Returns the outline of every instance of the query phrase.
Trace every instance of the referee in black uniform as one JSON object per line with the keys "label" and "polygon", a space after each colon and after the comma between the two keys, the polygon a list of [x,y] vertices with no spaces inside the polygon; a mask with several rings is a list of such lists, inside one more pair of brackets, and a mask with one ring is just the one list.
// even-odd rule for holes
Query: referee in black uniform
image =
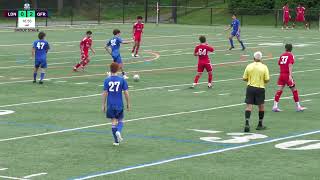
{"label": "referee in black uniform", "polygon": [[248,65],[245,70],[243,77],[243,80],[247,82],[247,86],[245,103],[248,105],[246,105],[245,116],[245,125],[244,132],[250,132],[250,127],[249,122],[253,105],[257,105],[259,108],[259,123],[256,129],[257,130],[263,130],[267,128],[263,125],[264,113],[265,89],[265,84],[269,82],[270,79],[268,67],[260,61],[262,61],[262,53],[258,51],[254,53],[254,62]]}

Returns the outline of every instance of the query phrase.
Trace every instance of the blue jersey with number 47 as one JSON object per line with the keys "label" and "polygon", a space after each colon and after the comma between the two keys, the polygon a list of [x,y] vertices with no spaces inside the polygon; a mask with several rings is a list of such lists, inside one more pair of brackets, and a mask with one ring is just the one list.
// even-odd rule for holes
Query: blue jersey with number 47
{"label": "blue jersey with number 47", "polygon": [[47,53],[50,48],[49,43],[45,40],[37,40],[33,42],[33,47],[35,50],[35,60],[46,60],[47,56]]}
{"label": "blue jersey with number 47", "polygon": [[240,24],[240,21],[238,19],[234,19],[232,22],[231,27],[232,25],[233,30],[231,31],[235,32],[238,32]]}
{"label": "blue jersey with number 47", "polygon": [[123,102],[122,91],[124,91],[128,90],[128,85],[125,79],[119,76],[111,76],[107,78],[106,78],[104,82],[104,91],[107,91],[108,93],[107,102],[107,106],[108,108],[119,109],[123,109]]}

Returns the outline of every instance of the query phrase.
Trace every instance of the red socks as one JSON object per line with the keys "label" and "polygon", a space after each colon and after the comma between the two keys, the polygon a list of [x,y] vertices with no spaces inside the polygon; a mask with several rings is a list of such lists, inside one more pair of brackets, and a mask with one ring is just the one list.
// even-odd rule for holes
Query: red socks
{"label": "red socks", "polygon": [[278,90],[275,95],[274,101],[279,102],[279,100],[283,92],[284,91]]}
{"label": "red socks", "polygon": [[212,83],[213,76],[212,73],[208,73],[208,83]]}
{"label": "red socks", "polygon": [[293,93],[293,97],[295,102],[299,102],[299,98],[298,91],[297,89],[292,92]]}
{"label": "red socks", "polygon": [[200,78],[199,74],[198,76],[197,74],[194,79],[194,83],[197,84]]}

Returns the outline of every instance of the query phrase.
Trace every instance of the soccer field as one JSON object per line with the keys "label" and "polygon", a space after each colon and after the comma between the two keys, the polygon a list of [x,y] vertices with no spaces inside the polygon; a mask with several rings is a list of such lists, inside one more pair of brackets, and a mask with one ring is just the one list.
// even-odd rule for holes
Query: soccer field
{"label": "soccer field", "polygon": [[[269,27],[242,27],[242,37],[247,47],[246,51],[240,51],[240,45],[235,41],[236,49],[232,51],[226,50],[229,46],[227,37],[228,33],[223,31],[224,27],[212,26],[160,25],[146,24],[140,58],[131,58],[131,45],[122,45],[122,56],[130,76],[129,83],[132,108],[130,112],[125,112],[124,141],[119,147],[113,147],[110,122],[101,111],[101,100],[102,86],[111,58],[104,50],[105,41],[112,37],[112,28],[120,28],[124,39],[131,38],[131,25],[109,25],[81,27],[61,27],[41,29],[46,32],[51,49],[48,55],[48,71],[44,85],[32,84],[33,59],[31,60],[31,43],[38,38],[36,33],[15,33],[10,30],[0,30],[0,40],[0,179],[35,180],[99,179],[140,180],[192,180],[196,179],[239,180],[299,180],[303,179],[314,180],[320,179],[320,90],[319,81],[320,71],[319,32],[314,30],[307,31],[301,30],[285,31]],[[266,89],[266,108],[265,123],[267,130],[257,132],[254,128],[258,122],[257,108],[252,114],[251,119],[252,132],[248,134],[243,134],[244,116],[244,99],[246,84],[241,78],[246,65],[252,61],[252,54],[259,49],[264,55],[264,63],[268,65],[272,79]],[[296,60],[294,67],[294,76],[301,98],[302,105],[308,108],[305,112],[295,112],[295,107],[290,90],[286,89],[280,102],[281,113],[271,113],[278,74],[277,60],[287,42],[293,43]],[[215,47],[215,53],[210,55],[214,68],[214,86],[211,90],[206,87],[207,76],[204,72],[201,83],[196,89],[189,89],[195,75],[197,59],[191,54],[200,34],[207,36],[207,41]],[[79,58],[79,43],[86,30],[92,30],[94,46],[96,53],[85,72],[72,73],[72,68]],[[139,74],[141,79],[138,83],[132,80],[133,74]]]}

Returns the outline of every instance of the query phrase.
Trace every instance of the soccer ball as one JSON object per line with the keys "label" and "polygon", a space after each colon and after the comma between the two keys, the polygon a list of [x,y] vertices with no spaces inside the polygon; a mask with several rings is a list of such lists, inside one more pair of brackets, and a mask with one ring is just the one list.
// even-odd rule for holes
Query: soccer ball
{"label": "soccer ball", "polygon": [[133,75],[133,79],[136,83],[137,82],[140,80],[140,76],[138,74],[134,74],[136,75]]}

